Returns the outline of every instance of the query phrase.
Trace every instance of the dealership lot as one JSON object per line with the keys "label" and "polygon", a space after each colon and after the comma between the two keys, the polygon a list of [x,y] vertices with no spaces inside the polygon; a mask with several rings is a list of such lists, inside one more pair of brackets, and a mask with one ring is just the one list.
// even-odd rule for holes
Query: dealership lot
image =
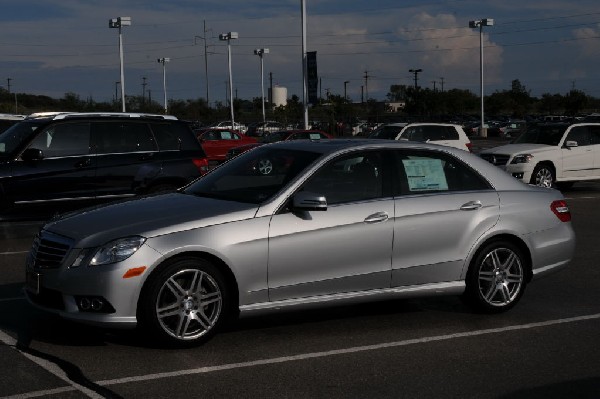
{"label": "dealership lot", "polygon": [[569,268],[530,285],[521,302],[510,312],[494,316],[474,314],[455,297],[397,301],[297,313],[284,313],[242,320],[201,347],[183,350],[158,349],[132,332],[108,331],[62,321],[36,311],[26,303],[21,292],[26,252],[40,223],[0,224],[0,353],[2,357],[0,380],[0,397],[196,397],[433,397],[563,397],[568,396],[595,397],[600,390],[600,349],[596,344],[600,326],[600,301],[597,236],[600,226],[600,183],[585,183],[565,192],[573,214],[573,223],[578,239],[576,256]]}

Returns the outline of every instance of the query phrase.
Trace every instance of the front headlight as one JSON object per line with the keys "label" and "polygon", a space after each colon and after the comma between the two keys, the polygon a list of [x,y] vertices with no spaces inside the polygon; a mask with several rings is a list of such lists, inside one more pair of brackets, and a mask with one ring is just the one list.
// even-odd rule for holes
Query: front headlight
{"label": "front headlight", "polygon": [[533,155],[531,154],[521,154],[514,156],[514,157],[511,162],[511,164],[528,163],[530,162],[533,157]]}
{"label": "front headlight", "polygon": [[118,239],[110,242],[99,248],[92,257],[89,262],[90,266],[104,265],[122,261],[133,255],[143,244],[146,240],[146,238],[137,236]]}

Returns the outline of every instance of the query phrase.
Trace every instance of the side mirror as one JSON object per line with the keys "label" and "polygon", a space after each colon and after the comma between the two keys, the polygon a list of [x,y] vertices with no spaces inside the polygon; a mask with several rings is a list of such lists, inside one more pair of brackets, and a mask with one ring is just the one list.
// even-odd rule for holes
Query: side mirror
{"label": "side mirror", "polygon": [[325,196],[318,194],[306,191],[300,191],[294,195],[292,202],[292,207],[294,210],[313,211],[327,211],[327,202]]}
{"label": "side mirror", "polygon": [[570,140],[565,142],[565,147],[570,148],[574,147],[578,147],[578,143],[579,142]]}
{"label": "side mirror", "polygon": [[39,149],[33,148],[28,148],[22,153],[21,158],[25,161],[38,161],[43,159],[44,157],[43,151]]}

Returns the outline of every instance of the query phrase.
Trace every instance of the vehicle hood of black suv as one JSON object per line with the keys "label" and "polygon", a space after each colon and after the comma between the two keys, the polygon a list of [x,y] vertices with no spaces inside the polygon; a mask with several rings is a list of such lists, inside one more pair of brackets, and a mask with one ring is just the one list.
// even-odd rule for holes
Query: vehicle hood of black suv
{"label": "vehicle hood of black suv", "polygon": [[170,193],[137,198],[126,201],[104,205],[67,214],[48,223],[44,228],[51,232],[75,239],[80,247],[93,247],[101,245],[116,237],[125,237],[138,235],[148,238],[178,231],[189,230],[251,218],[255,216],[258,205],[203,197],[180,193]]}

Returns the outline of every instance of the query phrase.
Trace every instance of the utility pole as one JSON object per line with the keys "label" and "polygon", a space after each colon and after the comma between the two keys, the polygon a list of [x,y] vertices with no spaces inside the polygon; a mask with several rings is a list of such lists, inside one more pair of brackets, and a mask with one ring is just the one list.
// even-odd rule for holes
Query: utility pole
{"label": "utility pole", "polygon": [[14,80],[11,78],[7,78],[7,88],[8,94],[11,94],[11,86],[10,84],[11,80]]}
{"label": "utility pole", "polygon": [[367,70],[365,70],[364,75],[365,83],[364,87],[365,87],[366,100],[368,101],[369,100],[368,83],[368,79],[374,77],[371,75],[369,75]]}
{"label": "utility pole", "polygon": [[271,72],[269,73],[270,87],[270,91],[268,97],[268,103],[270,104],[272,103],[273,79],[273,73]]}
{"label": "utility pole", "polygon": [[145,104],[145,94],[146,88],[147,82],[146,84],[147,77],[142,77],[142,81],[143,81],[142,85],[143,89],[142,102],[142,106],[146,105]]}
{"label": "utility pole", "polygon": [[364,85],[361,85],[361,103],[364,103]]}
{"label": "utility pole", "polygon": [[347,100],[347,84],[350,82],[348,81],[344,81],[344,100]]}
{"label": "utility pole", "polygon": [[416,91],[418,88],[418,74],[424,70],[421,69],[411,69],[408,71],[414,74],[414,87]]}
{"label": "utility pole", "polygon": [[433,91],[436,92],[436,81],[434,80],[430,82],[433,84]]}
{"label": "utility pole", "polygon": [[442,94],[444,91],[444,77],[440,77],[441,89]]}
{"label": "utility pole", "polygon": [[208,52],[207,37],[206,20],[204,20],[203,23],[203,36],[195,36],[194,40],[195,39],[199,38],[203,40],[204,44],[204,58],[206,89],[206,102],[208,107],[210,107],[209,96],[209,90],[208,67]]}

